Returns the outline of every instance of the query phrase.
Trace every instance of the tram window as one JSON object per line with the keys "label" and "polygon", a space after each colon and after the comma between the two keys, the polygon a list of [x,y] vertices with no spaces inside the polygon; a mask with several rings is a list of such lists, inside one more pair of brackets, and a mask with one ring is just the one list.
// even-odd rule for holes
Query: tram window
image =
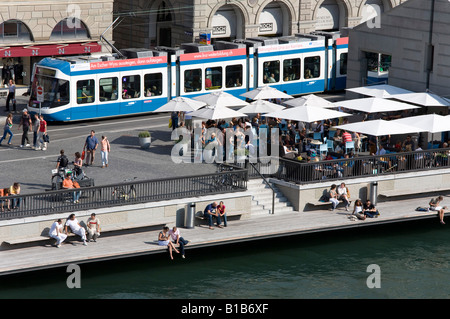
{"label": "tram window", "polygon": [[242,85],[242,73],[243,68],[242,65],[233,65],[229,66],[226,66],[226,86],[227,88],[232,87],[241,87]]}
{"label": "tram window", "polygon": [[113,101],[118,99],[118,93],[117,89],[118,85],[118,78],[116,77],[113,77],[109,78],[103,78],[99,80],[99,92],[100,100],[101,102],[106,101]]}
{"label": "tram window", "polygon": [[283,78],[284,82],[292,81],[301,79],[300,78],[300,60],[301,59],[298,58],[294,59],[287,59],[283,61]]}
{"label": "tram window", "polygon": [[304,68],[305,66],[304,73],[304,77],[305,79],[316,78],[320,77],[320,56],[315,56],[313,57],[306,57],[304,60]]}
{"label": "tram window", "polygon": [[205,89],[208,90],[221,89],[222,87],[222,67],[215,67],[211,68],[206,68],[205,71]]}
{"label": "tram window", "polygon": [[95,81],[92,79],[88,80],[81,80],[77,81],[77,104],[81,104],[92,103],[95,101]]}
{"label": "tram window", "polygon": [[267,61],[269,62],[264,62],[263,67],[264,68],[263,81],[265,83],[275,83],[279,82],[280,72],[280,61]]}
{"label": "tram window", "polygon": [[184,74],[184,91],[187,92],[200,91],[201,89],[202,77],[202,70],[200,69],[194,69],[190,70],[186,70]]}
{"label": "tram window", "polygon": [[122,79],[122,98],[125,99],[132,99],[140,97],[140,76],[138,75],[132,75],[130,76],[123,76]]}
{"label": "tram window", "polygon": [[147,97],[154,96],[158,96],[162,95],[162,73],[156,73],[154,74],[146,74],[144,77],[144,86],[145,90],[144,95]]}
{"label": "tram window", "polygon": [[341,53],[340,56],[340,74],[343,75],[347,74],[347,65],[348,53]]}

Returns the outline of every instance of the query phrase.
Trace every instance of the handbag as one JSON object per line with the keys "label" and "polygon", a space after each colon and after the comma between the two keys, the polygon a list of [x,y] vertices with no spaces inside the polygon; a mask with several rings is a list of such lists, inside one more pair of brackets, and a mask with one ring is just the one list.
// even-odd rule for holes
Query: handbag
{"label": "handbag", "polygon": [[43,141],[47,143],[51,142],[50,141],[48,134],[49,133],[47,133],[43,135]]}
{"label": "handbag", "polygon": [[85,150],[83,150],[81,154],[81,160],[84,160],[85,158]]}

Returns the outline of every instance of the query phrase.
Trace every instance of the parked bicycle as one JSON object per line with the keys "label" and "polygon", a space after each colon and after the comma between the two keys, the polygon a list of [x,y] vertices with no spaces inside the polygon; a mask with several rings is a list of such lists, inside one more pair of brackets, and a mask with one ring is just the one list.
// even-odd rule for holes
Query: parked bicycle
{"label": "parked bicycle", "polygon": [[[113,199],[127,201],[131,199],[136,199],[136,189],[133,183],[130,185],[122,185],[114,187],[112,194]],[[123,180],[124,183],[131,182],[129,181],[133,181],[138,178],[137,177],[133,177],[135,178]]]}

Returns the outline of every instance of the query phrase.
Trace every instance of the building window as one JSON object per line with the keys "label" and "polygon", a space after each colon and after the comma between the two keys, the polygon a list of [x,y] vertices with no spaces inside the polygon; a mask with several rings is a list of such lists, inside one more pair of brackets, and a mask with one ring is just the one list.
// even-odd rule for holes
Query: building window
{"label": "building window", "polygon": [[304,67],[305,65],[304,73],[304,77],[305,79],[316,78],[320,77],[320,58],[319,56],[316,56],[312,57],[306,57],[304,60]]}
{"label": "building window", "polygon": [[145,93],[144,93],[146,97],[154,96],[158,96],[162,95],[162,73],[156,73],[154,74],[146,74],[144,77],[144,83]]}
{"label": "building window", "polygon": [[27,26],[19,20],[8,20],[1,24],[0,25],[0,41],[4,42],[29,41],[33,41],[31,33]]}
{"label": "building window", "polygon": [[221,89],[222,87],[222,67],[216,67],[212,68],[206,68],[205,71],[205,89],[208,90]]}
{"label": "building window", "polygon": [[280,68],[280,61],[274,60],[276,61],[272,61],[264,62],[263,66],[264,70],[263,79],[263,83],[275,83],[279,82]]}
{"label": "building window", "polygon": [[88,80],[83,80],[77,81],[77,104],[81,104],[92,103],[95,101],[95,81],[92,79]]}
{"label": "building window", "polygon": [[187,92],[199,91],[201,90],[202,76],[202,70],[200,69],[195,69],[191,70],[186,70],[184,76],[184,91]]}
{"label": "building window", "polygon": [[232,65],[226,67],[226,86],[227,88],[234,87],[241,87],[242,85],[242,73],[243,68],[242,65]]}
{"label": "building window", "polygon": [[129,76],[123,76],[122,79],[122,98],[125,99],[130,99],[139,98],[140,96],[140,76],[138,75],[133,75]]}
{"label": "building window", "polygon": [[113,77],[109,78],[103,78],[99,80],[99,92],[100,100],[101,102],[108,101],[113,101],[118,99],[118,89],[117,91],[118,83],[118,78],[116,77]]}
{"label": "building window", "polygon": [[301,63],[299,58],[295,58],[297,59],[288,59],[283,61],[283,78],[284,82],[292,81],[301,79],[300,78],[300,63]]}
{"label": "building window", "polygon": [[51,40],[58,39],[85,39],[90,38],[87,28],[84,23],[80,20],[76,18],[67,18],[62,20],[56,25],[52,31],[50,38]]}

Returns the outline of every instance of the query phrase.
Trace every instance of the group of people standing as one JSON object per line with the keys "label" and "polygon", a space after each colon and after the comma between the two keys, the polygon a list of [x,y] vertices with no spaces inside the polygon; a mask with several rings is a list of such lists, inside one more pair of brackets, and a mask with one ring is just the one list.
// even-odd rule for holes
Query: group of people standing
{"label": "group of people standing", "polygon": [[[27,147],[31,147],[30,140],[28,134],[32,129],[33,133],[33,149],[37,150],[41,150],[45,151],[47,148],[47,144],[49,140],[47,130],[47,123],[42,115],[35,114],[33,120],[29,113],[27,109],[25,108],[22,113],[18,127],[19,130],[22,126],[22,137],[21,141],[20,148]],[[13,117],[12,113],[9,113],[6,118],[3,131],[3,135],[0,140],[0,146],[3,141],[9,134],[8,145],[11,145],[12,138],[14,135],[12,130],[13,126]]]}
{"label": "group of people standing", "polygon": [[82,227],[74,214],[70,214],[63,227],[62,219],[56,220],[51,226],[49,232],[49,237],[56,239],[55,245],[58,249],[61,245],[66,239],[69,233],[69,229],[73,233],[81,237],[82,242],[83,240],[83,245],[87,246],[87,242],[92,241],[96,242],[97,239],[100,235],[100,221],[93,212],[86,222],[86,228]]}

